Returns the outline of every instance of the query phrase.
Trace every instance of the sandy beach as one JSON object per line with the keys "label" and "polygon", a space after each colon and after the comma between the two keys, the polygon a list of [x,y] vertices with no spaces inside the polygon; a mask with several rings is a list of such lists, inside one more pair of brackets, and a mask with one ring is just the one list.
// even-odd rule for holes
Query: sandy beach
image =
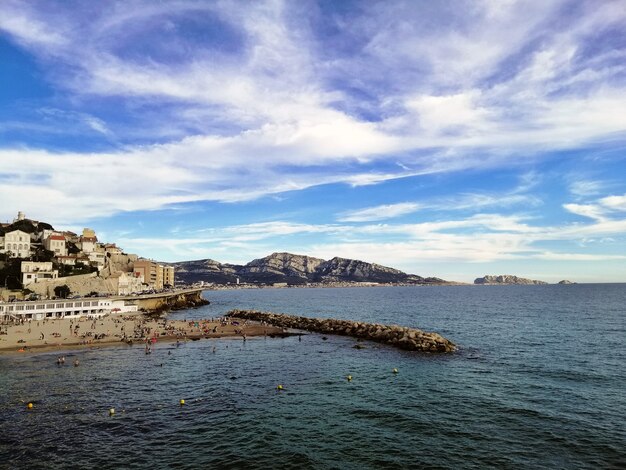
{"label": "sandy beach", "polygon": [[244,339],[248,337],[283,334],[283,329],[255,322],[247,322],[240,320],[218,318],[202,320],[188,320],[148,319],[141,315],[117,315],[96,319],[81,318],[77,319],[53,319],[27,322],[18,325],[0,326],[0,352],[9,352],[26,353],[30,351],[53,350],[62,350],[71,348],[130,343],[137,344],[150,343],[162,341],[195,340],[202,338],[237,337]]}

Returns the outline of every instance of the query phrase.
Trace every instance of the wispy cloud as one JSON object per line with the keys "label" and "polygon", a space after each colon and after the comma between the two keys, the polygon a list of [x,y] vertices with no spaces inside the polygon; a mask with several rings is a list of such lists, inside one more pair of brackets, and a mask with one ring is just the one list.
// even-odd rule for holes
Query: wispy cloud
{"label": "wispy cloud", "polygon": [[383,205],[347,212],[340,214],[337,219],[343,222],[366,222],[390,219],[415,212],[420,208],[418,203],[402,203]]}
{"label": "wispy cloud", "polygon": [[[112,186],[121,191],[101,204],[103,190],[87,196],[68,217],[96,216],[131,210],[162,208],[174,202],[206,200],[232,201],[337,181],[362,186],[407,176],[511,164],[512,159],[609,139],[626,131],[626,98],[620,77],[623,70],[615,49],[603,46],[601,35],[624,22],[626,15],[618,2],[584,2],[568,13],[569,2],[513,2],[496,6],[491,2],[471,3],[470,8],[448,11],[460,27],[448,30],[438,15],[443,4],[427,12],[409,2],[380,2],[348,19],[337,13],[322,19],[341,29],[341,44],[355,53],[327,48],[330,39],[319,32],[315,8],[280,2],[260,2],[243,9],[224,3],[209,4],[190,1],[160,4],[145,2],[81,5],[71,10],[60,4],[32,4],[7,0],[2,6],[0,29],[46,64],[51,81],[78,101],[120,99],[140,110],[149,102],[176,106],[174,118],[154,114],[151,122],[136,122],[136,128],[154,127],[156,139],[162,139],[169,122],[182,127],[172,135],[184,134],[185,125],[199,133],[157,144],[127,145],[114,153],[70,152],[44,156],[49,160],[47,186],[38,182],[37,190],[55,194],[60,204],[71,197],[70,186],[60,185],[68,171],[81,178],[103,178],[101,161],[124,162]],[[200,18],[214,26],[215,32],[231,39],[232,51],[216,40],[198,44],[180,27]],[[40,166],[28,165],[10,187],[17,200],[29,198]],[[86,112],[82,118],[83,125],[109,138],[116,124]],[[20,148],[2,150],[1,159],[37,160],[42,151]],[[151,167],[157,189],[132,184],[138,169]],[[266,183],[253,188],[240,183],[250,175]],[[142,40],[159,33],[165,40],[154,43]],[[392,154],[396,170],[382,169]],[[123,188],[132,185],[136,197],[128,198]],[[595,42],[600,49],[590,54],[587,44]],[[173,174],[171,183],[158,175]],[[68,161],[83,171],[68,168]],[[78,20],[88,14],[90,22]]]}

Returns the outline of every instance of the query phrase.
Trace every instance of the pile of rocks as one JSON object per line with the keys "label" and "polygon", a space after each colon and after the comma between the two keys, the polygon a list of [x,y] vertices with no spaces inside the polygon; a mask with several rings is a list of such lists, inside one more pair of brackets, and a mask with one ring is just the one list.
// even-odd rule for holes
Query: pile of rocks
{"label": "pile of rocks", "polygon": [[313,318],[249,310],[231,310],[227,316],[256,321],[263,321],[272,325],[284,328],[290,328],[320,333],[343,335],[389,344],[405,350],[431,352],[452,352],[456,350],[455,344],[438,334],[426,332],[417,329],[392,325],[375,324],[345,320]]}

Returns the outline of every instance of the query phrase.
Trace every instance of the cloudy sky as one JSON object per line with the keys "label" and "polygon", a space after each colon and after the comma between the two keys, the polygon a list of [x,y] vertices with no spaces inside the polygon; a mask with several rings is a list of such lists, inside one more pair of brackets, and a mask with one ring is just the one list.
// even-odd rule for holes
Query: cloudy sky
{"label": "cloudy sky", "polygon": [[279,250],[322,257],[343,256],[384,264],[418,274],[468,282],[485,274],[515,274],[553,282],[565,278],[581,282],[626,281],[626,5],[625,1],[460,1],[211,1],[197,0],[93,2],[1,0],[0,11],[0,221],[12,220],[18,210],[63,229],[93,227],[102,241],[114,241],[127,250],[163,261],[211,258],[224,262],[244,262]]}

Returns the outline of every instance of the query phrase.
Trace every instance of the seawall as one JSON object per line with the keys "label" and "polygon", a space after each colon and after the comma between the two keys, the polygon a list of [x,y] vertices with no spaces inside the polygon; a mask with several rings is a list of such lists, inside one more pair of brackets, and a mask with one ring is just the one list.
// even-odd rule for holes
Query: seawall
{"label": "seawall", "polygon": [[447,339],[436,333],[427,332],[417,329],[393,325],[385,325],[345,320],[313,318],[249,310],[231,310],[225,315],[233,317],[258,321],[264,321],[272,325],[284,328],[290,328],[320,333],[349,336],[388,344],[406,350],[428,352],[452,352],[456,351],[456,345]]}
{"label": "seawall", "polygon": [[190,290],[179,292],[160,294],[155,294],[138,297],[132,296],[123,298],[136,302],[138,309],[147,313],[156,314],[172,310],[177,310],[196,307],[209,304],[209,302],[201,297],[202,289]]}

